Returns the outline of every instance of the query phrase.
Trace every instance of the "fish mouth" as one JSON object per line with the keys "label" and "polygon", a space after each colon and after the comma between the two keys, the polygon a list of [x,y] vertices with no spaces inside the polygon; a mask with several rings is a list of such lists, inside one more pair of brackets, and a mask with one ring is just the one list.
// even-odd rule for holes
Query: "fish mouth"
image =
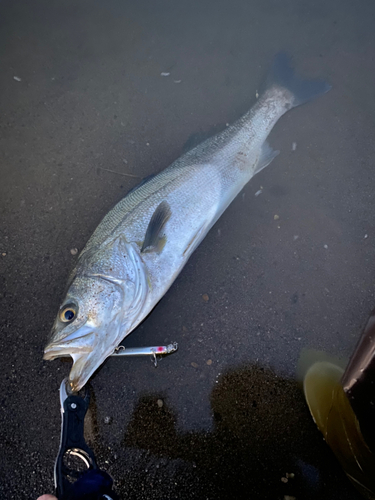
{"label": "fish mouth", "polygon": [[105,360],[113,351],[111,348],[111,351],[107,353],[107,352],[100,353],[94,352],[78,354],[72,354],[73,364],[69,376],[69,382],[72,392],[77,392],[87,383],[90,378],[94,373],[102,364]]}
{"label": "fish mouth", "polygon": [[76,345],[69,345],[61,343],[50,343],[45,349],[43,359],[47,360],[51,360],[62,357],[72,357],[73,363],[69,376],[69,383],[73,392],[79,391],[87,382],[92,375],[97,369],[114,350],[111,346],[107,351],[98,352],[98,346],[89,345],[84,346]]}
{"label": "fish mouth", "polygon": [[73,392],[77,392],[86,384],[89,379],[110,354],[112,354],[116,345],[108,344],[99,340],[106,336],[102,331],[85,325],[64,337],[57,340],[53,340],[45,347],[43,359],[48,360],[64,357],[72,357],[73,363],[69,376],[69,383]]}
{"label": "fish mouth", "polygon": [[67,357],[73,354],[85,353],[89,353],[93,351],[95,343],[95,331],[87,326],[84,326],[62,338],[52,341],[45,347],[44,352],[43,359],[48,360],[52,360],[61,357]]}
{"label": "fish mouth", "polygon": [[74,354],[79,354],[88,353],[92,352],[93,348],[89,346],[86,347],[82,346],[68,346],[61,343],[52,343],[45,347],[43,358],[45,360],[52,360],[63,357],[68,357]]}

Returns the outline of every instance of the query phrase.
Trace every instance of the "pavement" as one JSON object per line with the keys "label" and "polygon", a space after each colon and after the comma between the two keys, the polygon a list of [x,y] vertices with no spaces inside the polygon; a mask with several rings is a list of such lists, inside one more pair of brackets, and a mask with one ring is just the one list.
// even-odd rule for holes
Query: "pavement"
{"label": "pavement", "polygon": [[253,103],[274,54],[283,49],[291,54],[300,74],[328,79],[333,88],[326,96],[291,111],[279,121],[268,140],[281,154],[246,186],[200,245],[170,290],[144,322],[124,342],[127,347],[179,342],[178,352],[162,360],[156,370],[148,359],[109,359],[91,379],[92,403],[87,425],[87,439],[95,451],[100,465],[114,477],[117,489],[123,499],[341,499],[360,499],[310,418],[295,371],[302,351],[316,349],[348,361],[375,301],[374,99],[375,53],[375,8],[372,2],[285,0],[120,1],[3,1],[0,8],[1,105],[0,124],[0,330],[1,376],[0,435],[0,498],[36,499],[38,495],[53,491],[53,467],[60,436],[59,385],[69,371],[70,361],[42,361],[42,354],[68,278],[79,252],[106,212],[145,176],[163,170],[193,142],[224,127],[245,112]]}

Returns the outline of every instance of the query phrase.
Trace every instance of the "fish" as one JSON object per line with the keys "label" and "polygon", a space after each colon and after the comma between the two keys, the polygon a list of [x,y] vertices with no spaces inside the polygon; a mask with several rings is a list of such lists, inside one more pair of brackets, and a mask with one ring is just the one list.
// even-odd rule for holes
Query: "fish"
{"label": "fish", "polygon": [[112,354],[123,339],[141,323],[170,288],[192,254],[218,219],[252,177],[272,162],[279,152],[272,149],[266,140],[277,121],[289,110],[327,92],[332,87],[323,80],[303,80],[293,70],[290,57],[284,53],[278,53],[271,66],[263,91],[249,111],[227,128],[184,154],[163,171],[147,179],[130,192],[106,214],[83,249],[69,278],[65,297],[60,307],[44,352],[44,360],[70,356],[73,361],[69,376],[71,391],[79,391],[108,356]]}

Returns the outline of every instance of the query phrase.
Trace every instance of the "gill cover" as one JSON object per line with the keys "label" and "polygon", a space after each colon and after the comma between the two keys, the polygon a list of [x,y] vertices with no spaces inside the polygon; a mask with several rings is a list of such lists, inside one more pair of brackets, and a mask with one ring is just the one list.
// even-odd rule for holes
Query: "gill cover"
{"label": "gill cover", "polygon": [[124,235],[120,235],[113,239],[108,241],[101,245],[99,250],[95,251],[90,251],[82,255],[82,262],[77,269],[77,273],[90,278],[95,278],[104,280],[115,285],[121,293],[123,300],[123,304],[121,317],[122,323],[131,324],[135,323],[145,302],[147,294],[147,280],[146,269],[140,256],[138,248],[136,244],[127,242]]}
{"label": "gill cover", "polygon": [[[148,288],[146,270],[141,258],[138,247],[132,243],[128,243],[123,235],[105,241],[101,246],[82,253],[72,276],[68,292],[54,324],[51,339],[45,349],[44,359],[51,359],[63,356],[72,356],[73,364],[69,378],[72,388],[79,390],[96,370],[114,350],[124,337],[133,330],[140,320],[140,316],[146,300]],[[72,321],[64,322],[61,317],[61,311],[70,310],[68,304],[76,304],[78,314]]]}

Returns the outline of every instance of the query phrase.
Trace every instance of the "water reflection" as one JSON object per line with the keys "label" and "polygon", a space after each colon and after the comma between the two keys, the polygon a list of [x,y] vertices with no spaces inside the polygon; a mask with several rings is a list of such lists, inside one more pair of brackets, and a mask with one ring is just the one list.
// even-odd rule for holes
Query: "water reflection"
{"label": "water reflection", "polygon": [[[334,494],[333,479],[347,481],[333,455],[325,444],[311,419],[302,394],[296,398],[296,381],[279,377],[271,371],[256,365],[233,369],[222,376],[212,391],[210,399],[214,425],[212,432],[179,432],[177,413],[168,405],[168,399],[158,394],[145,394],[139,399],[125,433],[119,456],[110,465],[111,471],[117,482],[117,489],[124,498],[226,499],[230,498],[289,499],[305,499],[328,498]],[[348,481],[347,493],[340,497],[355,500],[358,496]],[[301,421],[312,424],[301,427]]]}

